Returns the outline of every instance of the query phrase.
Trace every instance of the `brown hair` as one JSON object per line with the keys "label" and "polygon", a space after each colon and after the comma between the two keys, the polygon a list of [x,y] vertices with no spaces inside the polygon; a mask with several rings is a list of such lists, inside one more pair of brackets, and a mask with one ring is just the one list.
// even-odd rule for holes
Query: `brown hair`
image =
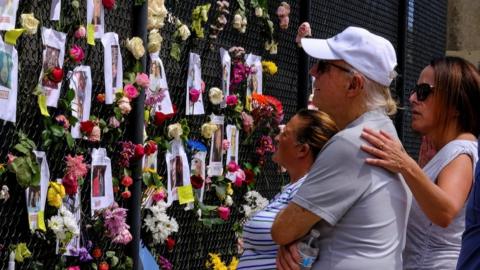
{"label": "brown hair", "polygon": [[316,157],[327,141],[339,131],[335,123],[330,117],[329,115],[321,111],[313,110],[303,109],[298,111],[296,115],[302,120],[300,128],[296,131],[297,137],[297,141],[301,143],[305,143],[309,145],[314,157]]}
{"label": "brown hair", "polygon": [[461,132],[468,132],[473,134],[478,137],[480,133],[480,74],[474,65],[463,59],[458,57],[445,57],[432,60],[430,64],[434,71],[435,81],[434,95],[436,96],[436,112],[438,123],[443,126],[444,131],[449,124],[449,110],[453,109],[458,114],[456,119]]}

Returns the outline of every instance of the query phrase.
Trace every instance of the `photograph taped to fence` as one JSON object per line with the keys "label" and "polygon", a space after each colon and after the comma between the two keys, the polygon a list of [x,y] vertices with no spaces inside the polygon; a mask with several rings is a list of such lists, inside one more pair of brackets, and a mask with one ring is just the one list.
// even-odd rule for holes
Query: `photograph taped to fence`
{"label": "photograph taped to fence", "polygon": [[19,0],[0,0],[0,30],[10,30],[14,28],[15,27],[16,19],[16,15],[19,3]]}
{"label": "photograph taped to fence", "polygon": [[190,185],[190,171],[186,154],[181,141],[173,140],[171,143],[171,150],[167,152],[165,158],[167,165],[167,172],[168,182],[167,186],[168,192],[168,197],[167,204],[169,205],[175,200],[179,200],[177,189],[185,186]]}
{"label": "photograph taped to fence", "polygon": [[211,115],[211,122],[217,125],[217,129],[214,133],[211,139],[210,156],[208,168],[208,176],[218,176],[222,175],[223,171],[223,149],[222,145],[224,137],[224,116]]}
{"label": "photograph taped to fence", "polygon": [[204,114],[204,108],[202,94],[202,89],[201,66],[201,60],[199,55],[194,53],[190,53],[189,58],[189,64],[187,81],[186,94],[186,115],[199,115]]}
{"label": "photograph taped to fence", "polygon": [[220,53],[222,68],[222,88],[224,99],[221,104],[221,107],[224,108],[226,107],[226,103],[225,101],[227,96],[230,94],[230,89],[229,91],[230,86],[231,58],[228,51],[222,48],[220,48]]}
{"label": "photograph taped to fence", "polygon": [[90,116],[91,100],[92,82],[91,75],[91,70],[89,66],[79,66],[74,69],[71,75],[70,82],[70,88],[75,91],[75,97],[72,101],[71,105],[72,111],[72,115],[79,120],[75,125],[71,127],[71,133],[72,137],[77,139],[82,137],[80,129],[80,122],[88,120]]}
{"label": "photograph taped to fence", "polygon": [[103,36],[104,32],[104,10],[102,2],[102,0],[87,0],[87,20],[88,24],[92,25],[94,30],[94,38],[100,38]]}
{"label": "photograph taped to fence", "polygon": [[25,190],[26,201],[27,207],[29,226],[31,231],[34,231],[38,229],[46,231],[44,216],[45,205],[47,197],[47,193],[50,174],[45,152],[41,151],[34,151],[36,158],[37,163],[40,169],[40,181],[39,186],[35,187],[30,187]]}
{"label": "photograph taped to fence", "polygon": [[[66,195],[63,199],[63,206],[69,210],[74,216],[78,227],[81,228],[81,201],[80,192],[77,192],[74,196]],[[66,252],[62,255],[71,256],[79,256],[71,251],[77,251],[80,247],[80,235],[78,235],[73,237],[66,247]],[[56,253],[59,254],[59,243],[57,239],[56,249]]]}
{"label": "photograph taped to fence", "polygon": [[54,21],[58,21],[60,18],[61,4],[61,0],[52,0],[51,5],[50,16],[50,20]]}
{"label": "photograph taped to fence", "polygon": [[55,30],[42,27],[42,39],[44,48],[43,52],[42,69],[39,81],[42,89],[47,98],[47,106],[53,107],[57,108],[58,99],[59,99],[62,82],[57,83],[47,78],[48,72],[57,67],[62,68],[64,60],[65,54],[65,46],[66,34],[64,33],[55,31]]}
{"label": "photograph taped to fence", "polygon": [[7,121],[16,122],[17,92],[18,94],[18,56],[17,51],[14,46],[4,43],[0,36],[0,119]]}
{"label": "photograph taped to fence", "polygon": [[108,32],[103,35],[101,39],[102,44],[104,49],[104,71],[105,93],[105,104],[112,104],[115,98],[115,91],[123,87],[123,62],[121,53],[119,45],[119,39],[117,34],[112,32]]}
{"label": "photograph taped to fence", "polygon": [[169,92],[165,69],[164,68],[163,63],[159,56],[158,52],[150,54],[150,65],[149,74],[150,82],[149,89],[147,94],[147,98],[152,99],[153,103],[154,112],[160,112],[165,114],[169,114],[173,113],[173,108]]}
{"label": "photograph taped to fence", "polygon": [[251,111],[251,97],[252,93],[262,94],[262,89],[263,85],[262,82],[263,78],[261,61],[261,57],[253,54],[249,54],[245,56],[246,62],[245,60],[246,65],[250,67],[250,72],[247,78],[246,102],[246,108]]}
{"label": "photograph taped to fence", "polygon": [[91,195],[91,205],[92,217],[94,214],[95,210],[99,210],[110,206],[114,202],[113,191],[112,179],[111,162],[107,155],[106,148],[99,148],[97,149],[93,149],[92,154],[91,175],[90,179]]}
{"label": "photograph taped to fence", "polygon": [[158,151],[155,151],[155,152],[149,155],[147,155],[145,154],[142,161],[143,167],[142,165],[143,171],[150,170],[157,171],[157,157]]}
{"label": "photograph taped to fence", "polygon": [[196,189],[194,190],[196,194],[197,199],[201,202],[203,202],[204,189],[205,185],[206,173],[205,174],[206,168],[206,156],[207,152],[203,151],[200,151],[195,153],[192,157],[191,164],[191,175],[197,176],[202,178],[203,179],[203,183],[201,188],[200,189]]}

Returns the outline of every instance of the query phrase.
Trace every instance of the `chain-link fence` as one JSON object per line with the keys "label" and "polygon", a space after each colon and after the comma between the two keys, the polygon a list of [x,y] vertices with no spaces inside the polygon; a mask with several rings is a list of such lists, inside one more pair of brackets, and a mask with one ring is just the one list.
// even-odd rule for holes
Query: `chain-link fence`
{"label": "chain-link fence", "polygon": [[[212,51],[207,40],[190,38],[182,49],[180,62],[176,62],[169,55],[174,28],[173,24],[167,23],[161,32],[164,39],[160,53],[167,75],[172,102],[180,109],[178,115],[164,125],[186,118],[191,129],[191,138],[200,138],[200,127],[206,120],[211,109],[205,101],[207,115],[197,116],[185,116],[185,93],[188,64],[188,52],[198,53],[202,60],[202,78],[208,88],[221,85],[221,67],[218,49],[241,45],[247,52],[262,56],[262,60],[273,60],[278,66],[278,73],[274,76],[264,76],[264,93],[278,98],[283,103],[287,121],[293,115],[297,107],[298,54],[295,39],[297,28],[302,21],[299,12],[302,1],[291,1],[290,28],[280,31],[275,13],[282,0],[269,1],[269,13],[275,26],[275,37],[279,45],[277,55],[271,55],[264,50],[264,36],[262,24],[251,9],[247,14],[248,26],[246,34],[240,34],[232,28],[233,13],[238,7],[238,2],[231,0],[229,22],[219,36]],[[314,38],[330,37],[350,25],[364,27],[389,39],[397,50],[402,46],[406,63],[406,69],[398,72],[404,75],[404,84],[406,89],[412,87],[422,67],[426,65],[432,56],[444,55],[447,1],[410,0],[406,2],[397,0],[311,1],[310,20]],[[163,246],[155,252],[171,260],[175,269],[203,269],[208,252],[219,252],[229,258],[236,254],[236,240],[233,230],[233,221],[208,229],[199,225],[196,215],[175,203],[168,211],[179,222],[179,232],[175,234],[176,248],[170,253]],[[0,161],[4,162],[17,139],[16,132],[21,130],[41,146],[42,118],[36,104],[37,100],[33,93],[41,70],[42,52],[41,35],[21,36],[17,46],[19,57],[19,83],[16,124],[6,123],[0,127]],[[0,202],[0,244],[4,246],[0,254],[0,269],[6,269],[8,260],[7,246],[25,241],[33,254],[33,259],[42,262],[45,269],[52,269],[55,262],[55,243],[47,241],[29,231],[24,191],[16,183],[14,175],[4,174],[0,179],[0,184],[8,184],[12,198],[6,202]],[[81,40],[80,45],[87,50],[85,64],[92,67],[93,90],[91,115],[104,116],[109,109],[96,103],[95,95],[103,92],[103,49],[98,40],[95,47],[88,46]],[[121,42],[131,37],[133,26],[131,17],[134,0],[117,1],[117,9],[106,13],[106,32],[118,32]],[[266,163],[257,182],[257,190],[265,197],[272,198],[288,180],[271,161]],[[405,110],[400,111],[403,131],[400,135],[409,153],[416,155],[420,139],[409,128],[408,93],[402,84],[392,91],[403,103]],[[59,29],[60,25],[49,20],[50,1],[21,1],[17,18],[23,13],[34,13],[43,26]],[[198,5],[208,2],[215,6],[215,1],[193,1],[165,0],[165,7],[177,18],[190,26],[192,10]],[[63,177],[63,158],[69,151],[65,145],[59,144],[46,149],[52,178]],[[126,68],[131,62],[130,54],[122,47],[123,63]],[[240,160],[245,160],[252,149],[243,146],[240,150]],[[62,16],[71,16],[71,8],[63,0]],[[89,200],[86,195],[82,199],[84,213],[89,213]],[[164,161],[160,157],[159,175],[167,175]],[[205,203],[216,201],[214,192],[206,193]],[[17,269],[30,269],[33,265],[26,263],[17,265]],[[207,25],[214,19],[214,8],[211,8]],[[89,194],[89,184],[82,187],[82,194]],[[67,48],[73,41],[73,37],[67,36]],[[86,15],[84,0],[79,10]],[[242,194],[238,192],[233,200],[239,201]],[[85,148],[102,145],[81,144]],[[233,211],[234,218],[241,213]],[[248,8],[250,1],[244,2]],[[404,21],[408,29],[403,29]],[[126,251],[116,247],[121,253]],[[64,29],[71,33],[71,29]]]}

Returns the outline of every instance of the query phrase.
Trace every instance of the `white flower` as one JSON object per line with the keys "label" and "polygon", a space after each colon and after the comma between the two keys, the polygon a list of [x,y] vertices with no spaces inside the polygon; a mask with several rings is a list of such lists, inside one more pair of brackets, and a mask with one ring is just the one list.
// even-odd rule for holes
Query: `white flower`
{"label": "white flower", "polygon": [[125,97],[120,98],[117,102],[119,108],[121,112],[121,114],[125,115],[129,113],[130,112],[132,108],[131,107],[130,102],[128,98],[124,96]]}
{"label": "white flower", "polygon": [[177,30],[179,35],[183,41],[187,40],[191,33],[189,29],[185,24],[181,24],[181,25]]}
{"label": "white flower", "polygon": [[133,55],[137,60],[141,58],[145,53],[145,49],[143,45],[143,41],[141,38],[137,37],[133,37],[132,39],[127,39],[127,43],[126,46],[127,48]]}
{"label": "white flower", "polygon": [[176,123],[168,126],[168,135],[170,138],[179,139],[181,138],[179,137],[183,134],[183,130],[181,125],[182,124]]}
{"label": "white flower", "polygon": [[152,53],[160,51],[163,39],[158,30],[156,29],[154,29],[149,32],[147,48],[149,53]]}
{"label": "white flower", "polygon": [[239,31],[242,27],[242,16],[239,14],[235,14],[235,15],[233,19],[233,28]]}
{"label": "white flower", "polygon": [[231,196],[229,195],[227,195],[224,203],[225,203],[226,206],[231,206],[233,205],[233,201]]}
{"label": "white flower", "polygon": [[215,124],[211,122],[207,123],[204,123],[201,127],[201,133],[204,138],[208,139],[212,138],[212,137],[214,133],[218,128],[219,127]]}
{"label": "white flower", "polygon": [[30,13],[26,14],[21,14],[21,18],[20,23],[23,29],[24,28],[25,29],[27,34],[32,35],[36,34],[38,27],[39,21],[35,18],[33,13]]}
{"label": "white flower", "polygon": [[263,9],[260,7],[256,7],[255,10],[255,16],[258,17],[262,17],[263,15]]}
{"label": "white flower", "polygon": [[221,103],[223,101],[224,97],[223,95],[223,91],[216,87],[212,87],[209,91],[209,98],[211,103],[215,105],[217,105]]}
{"label": "white flower", "polygon": [[265,44],[265,49],[269,51],[270,54],[277,54],[278,46],[278,42],[277,42],[274,40],[273,39],[270,43],[270,41],[266,41]]}
{"label": "white flower", "polygon": [[165,205],[154,205],[154,206],[147,208],[152,211],[152,215],[148,215],[144,220],[144,224],[143,225],[146,229],[152,233],[154,244],[163,243],[171,233],[178,232],[178,225],[177,221],[173,218],[168,216],[165,212]]}
{"label": "white flower", "polygon": [[55,215],[57,216],[52,216],[48,221],[48,227],[56,234],[62,230],[63,228],[63,219],[61,216]]}

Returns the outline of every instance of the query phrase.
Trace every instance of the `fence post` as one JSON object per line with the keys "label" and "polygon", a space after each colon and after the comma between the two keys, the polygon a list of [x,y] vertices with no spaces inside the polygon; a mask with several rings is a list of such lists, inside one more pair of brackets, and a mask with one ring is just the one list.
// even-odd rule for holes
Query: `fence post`
{"label": "fence post", "polygon": [[[309,70],[309,57],[302,48],[297,48],[298,62],[298,69],[297,84],[297,110],[307,107],[308,102],[309,90],[309,81],[310,81],[308,72]],[[311,0],[300,0],[299,3],[300,7],[299,14],[299,20],[300,24],[304,22],[310,22],[310,18]]]}
{"label": "fence post", "polygon": [[[404,93],[406,78],[406,56],[407,40],[406,40],[408,28],[408,5],[407,0],[399,0],[398,7],[398,26],[397,51],[397,68],[398,74],[395,85],[399,103],[401,108],[405,108],[405,100]],[[395,117],[395,124],[397,132],[402,142],[404,139],[404,118],[405,110],[403,109],[399,109]]]}
{"label": "fence post", "polygon": [[[131,168],[132,172],[132,178],[134,181],[131,191],[132,195],[129,202],[128,220],[133,238],[129,246],[129,254],[133,261],[133,269],[142,270],[143,267],[140,261],[139,252],[140,248],[141,214],[142,180],[142,160],[138,160],[132,164]],[[134,101],[132,105],[132,112],[130,116],[129,134],[128,134],[134,144],[143,144],[144,118],[144,113],[145,89],[142,89],[141,93]],[[146,48],[147,31],[146,27],[147,15],[147,1],[141,5],[134,5],[132,14],[133,18],[132,26],[133,28],[132,35],[139,37],[142,39]],[[140,59],[143,72],[146,70],[146,54]]]}

